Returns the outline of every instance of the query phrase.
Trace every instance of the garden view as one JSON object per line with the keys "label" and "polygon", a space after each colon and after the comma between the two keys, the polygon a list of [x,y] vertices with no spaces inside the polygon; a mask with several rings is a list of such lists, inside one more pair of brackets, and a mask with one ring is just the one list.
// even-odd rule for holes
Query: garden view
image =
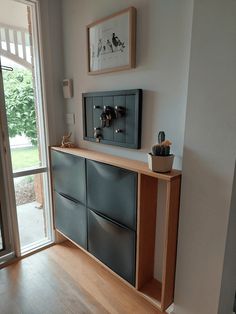
{"label": "garden view", "polygon": [[[7,71],[3,73],[5,100],[8,124],[8,131],[10,139],[11,147],[12,166],[14,172],[39,165],[40,163],[38,147],[38,141],[36,119],[35,101],[32,74],[30,70],[16,66],[13,71]],[[23,178],[20,180],[16,180],[15,187],[17,205],[19,205],[32,201],[33,193],[32,188],[32,184],[30,184],[30,178]],[[29,197],[20,198],[23,195],[28,195]],[[12,145],[12,139],[15,143]],[[17,141],[13,140],[18,139]]]}
{"label": "garden view", "polygon": [[[10,140],[11,155],[13,172],[25,170],[33,167],[37,167],[41,165],[37,130],[38,131],[33,80],[32,71],[25,68],[16,66],[11,72],[3,72],[4,89],[6,110],[9,136]],[[44,203],[43,196],[43,175],[39,174],[35,175],[25,176],[14,179],[15,194],[21,242],[21,246],[25,246],[45,237],[44,211],[43,207]]]}

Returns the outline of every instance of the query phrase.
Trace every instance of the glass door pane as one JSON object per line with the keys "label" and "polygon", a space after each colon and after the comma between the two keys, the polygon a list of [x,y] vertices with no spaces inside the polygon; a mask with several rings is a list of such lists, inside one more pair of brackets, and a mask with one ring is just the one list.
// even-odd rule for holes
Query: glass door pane
{"label": "glass door pane", "polygon": [[30,175],[17,178],[14,179],[15,193],[18,220],[20,237],[21,246],[25,248],[47,240],[48,234],[47,222],[45,210],[45,179],[45,174],[37,174],[35,175]]}
{"label": "glass door pane", "polygon": [[[13,171],[18,171],[42,166],[40,139],[40,134],[37,122],[38,114],[37,102],[35,98],[34,85],[34,76],[33,69],[20,67],[17,63],[13,66],[13,71],[4,71],[3,74],[6,110],[8,123],[8,131],[10,138],[10,143],[12,163]],[[2,58],[2,63],[9,65],[8,60]]]}
{"label": "glass door pane", "polygon": [[[35,2],[29,1],[26,5],[26,1],[6,0],[1,0],[1,11],[6,13],[0,16],[1,45],[0,53],[1,63],[11,71],[3,71],[3,80],[5,99],[5,108],[7,119],[7,125],[9,137],[11,161],[12,167],[12,175],[14,179],[14,194],[21,248],[22,253],[52,241],[52,229],[50,221],[49,183],[48,179],[46,132],[42,99],[40,60],[39,43]],[[1,16],[5,15],[7,17],[10,13],[11,11],[11,16],[18,16],[14,22],[11,18],[2,22]]]}

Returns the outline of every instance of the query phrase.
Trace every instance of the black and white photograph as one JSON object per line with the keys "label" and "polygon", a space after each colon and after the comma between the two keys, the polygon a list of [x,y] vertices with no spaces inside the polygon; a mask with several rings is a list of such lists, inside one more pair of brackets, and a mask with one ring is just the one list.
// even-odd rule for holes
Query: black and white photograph
{"label": "black and white photograph", "polygon": [[89,51],[88,53],[89,61],[88,59],[89,73],[94,74],[116,71],[133,67],[134,61],[134,41],[135,37],[134,22],[134,8],[130,8],[128,9],[96,22],[88,26],[88,47]]}

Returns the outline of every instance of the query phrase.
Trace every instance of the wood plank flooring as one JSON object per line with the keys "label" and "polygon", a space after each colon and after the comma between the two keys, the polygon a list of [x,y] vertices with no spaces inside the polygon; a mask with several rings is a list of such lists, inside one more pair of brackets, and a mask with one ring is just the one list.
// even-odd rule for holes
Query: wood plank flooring
{"label": "wood plank flooring", "polygon": [[79,249],[69,242],[65,242],[33,255],[0,270],[0,314],[72,314],[93,313],[98,314],[102,313],[133,314],[144,314],[161,313],[133,290],[92,259]]}

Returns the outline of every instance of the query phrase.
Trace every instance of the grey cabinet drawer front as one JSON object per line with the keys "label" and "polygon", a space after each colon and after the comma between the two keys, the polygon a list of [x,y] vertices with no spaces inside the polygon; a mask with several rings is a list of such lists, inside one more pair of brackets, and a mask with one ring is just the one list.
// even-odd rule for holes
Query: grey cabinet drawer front
{"label": "grey cabinet drawer front", "polygon": [[54,192],[55,206],[55,220],[56,228],[78,244],[87,250],[87,211],[85,206],[79,203],[76,203],[59,194],[56,192]]}
{"label": "grey cabinet drawer front", "polygon": [[135,285],[135,242],[136,244],[135,236],[135,232],[125,227],[120,226],[110,221],[90,210],[88,210],[88,251],[96,257],[123,278],[129,282],[133,285]]}
{"label": "grey cabinet drawer front", "polygon": [[87,204],[89,208],[93,209],[126,226],[136,231],[136,205],[137,183],[137,174],[131,171],[89,160],[87,160]]}
{"label": "grey cabinet drawer front", "polygon": [[54,188],[58,193],[62,193],[67,195],[79,201],[84,204],[86,203],[86,192],[85,169],[85,159],[80,157],[75,156],[65,153],[63,153],[56,151],[51,150],[51,154],[53,177]]}

